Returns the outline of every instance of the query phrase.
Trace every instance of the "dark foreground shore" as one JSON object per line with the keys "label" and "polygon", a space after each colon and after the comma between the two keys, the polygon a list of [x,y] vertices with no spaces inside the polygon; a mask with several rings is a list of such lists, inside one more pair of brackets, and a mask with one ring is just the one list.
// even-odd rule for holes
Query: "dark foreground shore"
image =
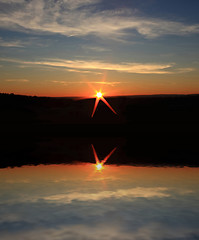
{"label": "dark foreground shore", "polygon": [[111,105],[117,111],[118,115],[113,114],[101,101],[93,118],[91,118],[92,109],[94,105],[94,99],[88,99],[80,100],[69,98],[48,98],[32,97],[1,94],[0,98],[1,116],[0,120],[1,130],[1,157],[0,168],[28,165],[49,164],[72,164],[76,162],[95,162],[91,146],[93,143],[100,158],[103,159],[113,148],[117,147],[116,151],[111,157],[106,164],[130,165],[143,166],[166,166],[185,167],[183,166],[195,167],[199,167],[199,149],[198,144],[199,122],[199,95],[172,95],[150,96],[134,96],[111,98],[106,99]]}
{"label": "dark foreground shore", "polygon": [[58,98],[36,97],[22,96],[9,94],[0,94],[0,98],[1,118],[0,117],[1,132],[18,133],[25,133],[64,134],[64,136],[98,136],[96,135],[124,136],[136,132],[179,132],[183,133],[188,132],[199,132],[199,95],[165,95],[143,96],[137,96],[115,97],[107,98],[107,100],[116,111],[117,115],[113,114],[107,106],[100,100],[96,113],[92,119],[91,116],[92,110],[94,105],[95,99],[87,99],[79,100],[75,98]]}
{"label": "dark foreground shore", "polygon": [[117,148],[113,155],[108,160],[105,164],[144,166],[165,166],[182,167],[186,166],[191,167],[199,167],[199,151],[197,139],[193,139],[190,135],[182,135],[156,134],[152,135],[144,134],[136,134],[130,137],[90,137],[86,138],[82,137],[66,137],[50,136],[52,137],[19,135],[14,137],[10,136],[4,139],[1,143],[1,155],[0,168],[21,166],[26,165],[55,164],[95,163],[95,160],[92,149],[91,144],[95,147],[97,153],[100,160],[104,159],[114,148]]}

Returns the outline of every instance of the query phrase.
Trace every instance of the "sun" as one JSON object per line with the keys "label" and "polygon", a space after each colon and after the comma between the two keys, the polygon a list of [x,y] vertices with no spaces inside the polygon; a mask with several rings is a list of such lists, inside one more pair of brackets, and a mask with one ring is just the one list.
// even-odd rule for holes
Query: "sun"
{"label": "sun", "polygon": [[91,117],[93,117],[99,102],[101,100],[105,103],[114,114],[117,114],[115,111],[110,105],[104,97],[103,95],[104,95],[101,91],[97,92],[96,90],[96,95],[95,96],[96,98],[95,103]]}
{"label": "sun", "polygon": [[97,92],[96,95],[97,98],[99,99],[103,97],[103,94],[101,92]]}

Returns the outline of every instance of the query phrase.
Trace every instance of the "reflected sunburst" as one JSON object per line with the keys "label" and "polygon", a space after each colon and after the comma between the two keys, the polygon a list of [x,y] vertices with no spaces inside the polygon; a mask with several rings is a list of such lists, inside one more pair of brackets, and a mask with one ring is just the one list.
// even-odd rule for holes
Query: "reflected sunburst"
{"label": "reflected sunburst", "polygon": [[115,151],[116,150],[116,146],[103,160],[100,161],[95,150],[94,146],[92,145],[91,144],[93,151],[93,152],[95,159],[96,163],[95,166],[97,171],[101,171],[104,167],[104,165],[106,162]]}

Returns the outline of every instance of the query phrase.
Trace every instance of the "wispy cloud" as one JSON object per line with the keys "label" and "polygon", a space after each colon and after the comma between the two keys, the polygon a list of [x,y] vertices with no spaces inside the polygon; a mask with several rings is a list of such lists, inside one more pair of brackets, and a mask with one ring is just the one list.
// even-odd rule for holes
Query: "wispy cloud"
{"label": "wispy cloud", "polygon": [[[103,85],[107,85],[114,86],[120,84],[121,84],[121,82],[104,82],[102,81],[103,82],[97,81],[95,82],[91,82],[91,83]],[[125,82],[122,82],[122,84],[123,83]]]}
{"label": "wispy cloud", "polygon": [[196,33],[199,33],[199,24],[185,24],[181,22],[143,17],[136,16],[134,13],[127,9],[119,10],[98,10],[101,8],[95,8],[96,4],[100,2],[100,0],[70,0],[54,1],[34,0],[26,1],[21,0],[15,1],[15,7],[13,7],[11,0],[7,1],[1,0],[0,4],[4,4],[4,9],[7,10],[0,13],[0,25],[2,28],[6,28],[23,31],[30,31],[57,33],[67,36],[77,36],[94,35],[102,37],[121,38],[125,35],[129,34],[133,31],[138,33],[146,38],[154,38],[165,35],[184,35]]}
{"label": "wispy cloud", "polygon": [[83,70],[71,69],[67,69],[67,71],[72,72],[80,73],[87,74],[92,74],[101,75],[102,73],[101,72],[89,71]]}
{"label": "wispy cloud", "polygon": [[68,9],[73,10],[71,9],[76,9],[86,5],[92,5],[97,3],[101,1],[99,0],[63,0],[63,2]]}
{"label": "wispy cloud", "polygon": [[86,50],[88,50],[96,52],[103,52],[112,51],[110,49],[98,46],[83,46],[82,48]]}
{"label": "wispy cloud", "polygon": [[68,71],[72,72],[91,73],[98,74],[102,74],[98,72],[95,71],[105,70],[110,71],[114,71],[127,73],[144,74],[176,74],[189,72],[195,70],[192,68],[175,68],[173,67],[177,64],[173,63],[166,63],[162,64],[152,63],[136,63],[132,62],[118,63],[111,63],[100,61],[73,60],[61,59],[47,59],[43,61],[25,61],[16,59],[0,58],[0,61],[4,61],[16,63],[24,65],[35,65],[47,67],[64,68]]}
{"label": "wispy cloud", "polygon": [[69,83],[67,81],[57,80],[51,80],[53,81],[49,81],[53,83],[66,85]]}
{"label": "wispy cloud", "polygon": [[[108,82],[92,81],[87,81],[89,82],[81,81],[66,81],[52,80],[51,82],[53,83],[66,85],[71,84],[91,84],[106,85],[115,86],[119,84],[121,84],[121,82]],[[123,81],[122,83],[124,83]]]}
{"label": "wispy cloud", "polygon": [[176,68],[176,73],[187,73],[191,72],[195,70],[194,68],[178,68],[177,70]]}
{"label": "wispy cloud", "polygon": [[11,4],[16,3],[14,4],[19,3],[24,3],[24,0],[0,0],[0,3],[4,3]]}
{"label": "wispy cloud", "polygon": [[3,81],[10,82],[29,82],[29,80],[27,79],[6,79]]}
{"label": "wispy cloud", "polygon": [[12,39],[12,40],[5,38],[5,39],[1,37],[0,38],[0,47],[9,47],[24,48],[30,46],[32,46],[45,47],[49,45],[45,42],[46,43],[42,43],[40,39],[37,37],[29,37],[24,40],[18,39]]}
{"label": "wispy cloud", "polygon": [[25,44],[21,41],[19,40],[11,41],[7,41],[3,40],[0,36],[0,46],[3,47],[21,47],[19,48],[24,47]]}

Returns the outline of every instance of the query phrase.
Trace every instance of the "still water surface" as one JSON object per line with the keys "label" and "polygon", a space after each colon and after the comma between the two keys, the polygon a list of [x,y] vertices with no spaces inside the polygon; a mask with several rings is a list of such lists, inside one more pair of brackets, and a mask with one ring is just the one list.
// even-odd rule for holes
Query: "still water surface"
{"label": "still water surface", "polygon": [[45,165],[0,169],[0,235],[2,240],[36,240],[40,239],[45,240],[155,240],[194,240],[199,239],[199,168],[142,167],[124,166],[105,165],[101,171],[97,171],[95,164],[77,164],[73,165]]}

